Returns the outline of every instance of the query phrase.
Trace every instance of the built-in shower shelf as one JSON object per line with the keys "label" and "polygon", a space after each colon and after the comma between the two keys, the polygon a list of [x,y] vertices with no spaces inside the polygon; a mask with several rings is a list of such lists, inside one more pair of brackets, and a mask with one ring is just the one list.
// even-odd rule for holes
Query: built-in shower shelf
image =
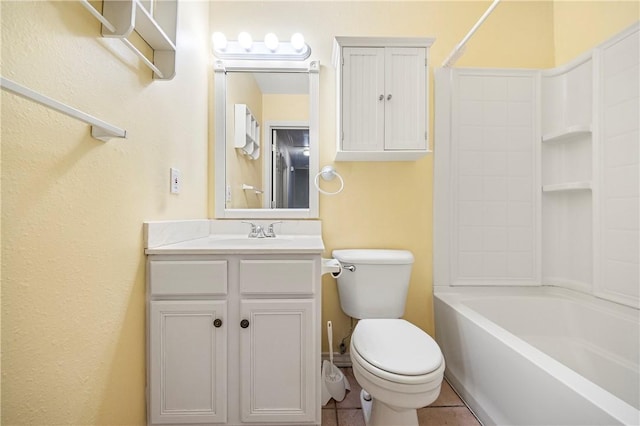
{"label": "built-in shower shelf", "polygon": [[592,189],[592,185],[591,181],[581,181],[577,182],[571,182],[556,184],[542,185],[542,192],[553,192],[576,191],[588,191]]}
{"label": "built-in shower shelf", "polygon": [[592,132],[592,129],[590,125],[573,125],[557,131],[546,134],[542,136],[542,142],[547,143],[559,143],[568,142],[583,136],[590,136]]}

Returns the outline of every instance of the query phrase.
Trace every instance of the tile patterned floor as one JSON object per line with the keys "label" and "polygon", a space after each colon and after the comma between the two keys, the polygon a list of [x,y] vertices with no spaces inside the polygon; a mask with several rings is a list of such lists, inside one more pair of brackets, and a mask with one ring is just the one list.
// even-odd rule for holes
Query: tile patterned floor
{"label": "tile patterned floor", "polygon": [[[419,426],[482,426],[446,381],[444,381],[440,395],[434,403],[427,407],[418,410]],[[359,398],[361,388],[355,379],[351,368],[342,368],[350,383],[352,389],[341,402],[330,401],[322,410],[322,426],[365,426]]]}

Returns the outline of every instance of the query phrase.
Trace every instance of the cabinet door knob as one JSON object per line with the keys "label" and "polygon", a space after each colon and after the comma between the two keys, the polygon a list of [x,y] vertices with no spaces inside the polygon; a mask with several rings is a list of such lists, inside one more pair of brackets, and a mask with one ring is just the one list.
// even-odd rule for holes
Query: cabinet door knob
{"label": "cabinet door knob", "polygon": [[241,328],[247,328],[249,325],[249,321],[247,319],[243,319],[240,323]]}
{"label": "cabinet door knob", "polygon": [[390,94],[387,96],[387,100],[391,100],[392,98],[392,94]]}
{"label": "cabinet door knob", "polygon": [[221,319],[216,319],[213,321],[213,325],[217,328],[221,327],[223,323]]}
{"label": "cabinet door knob", "polygon": [[382,94],[380,95],[379,96],[379,101],[382,101],[384,99],[384,95]]}

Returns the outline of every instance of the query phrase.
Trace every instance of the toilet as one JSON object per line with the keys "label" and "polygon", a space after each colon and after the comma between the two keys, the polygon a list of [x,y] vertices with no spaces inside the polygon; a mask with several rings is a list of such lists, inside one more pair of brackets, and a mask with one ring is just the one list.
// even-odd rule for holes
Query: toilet
{"label": "toilet", "polygon": [[416,326],[401,318],[404,312],[411,271],[414,260],[412,252],[403,250],[354,249],[350,250],[334,250],[332,254],[341,264],[343,270],[337,277],[339,297],[342,309],[347,315],[360,320],[355,328],[351,337],[350,354],[354,376],[362,388],[361,397],[363,411],[367,426],[418,426],[417,409],[429,405],[437,399],[443,378],[445,365],[441,350],[433,338]]}

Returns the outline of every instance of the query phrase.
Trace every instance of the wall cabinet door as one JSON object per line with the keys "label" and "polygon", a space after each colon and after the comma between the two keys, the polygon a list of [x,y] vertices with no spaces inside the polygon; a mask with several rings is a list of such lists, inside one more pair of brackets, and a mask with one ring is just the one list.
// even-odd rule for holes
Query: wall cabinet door
{"label": "wall cabinet door", "polygon": [[344,48],[343,53],[342,117],[343,129],[343,138],[342,145],[344,150],[353,151],[379,151],[384,150],[384,123],[385,89],[384,80],[385,76],[384,59],[384,48]]}
{"label": "wall cabinet door", "polygon": [[225,323],[227,305],[227,301],[151,301],[150,306],[150,321],[149,350],[150,368],[149,372],[150,400],[150,422],[155,424],[160,423],[226,423],[226,400],[227,366],[226,351],[227,327]]}
{"label": "wall cabinet door", "polygon": [[367,151],[372,152],[415,150],[427,150],[426,117],[426,48],[416,47],[343,47],[342,52],[342,142],[342,151]]}
{"label": "wall cabinet door", "polygon": [[426,64],[425,60],[426,50],[422,48],[385,48],[385,150],[426,150]]}
{"label": "wall cabinet door", "polygon": [[275,300],[241,300],[240,305],[240,318],[246,323],[241,323],[240,342],[241,421],[248,422],[296,423],[315,420],[318,399],[316,378],[319,365],[315,364],[314,352],[318,350],[314,342],[319,330],[313,328],[314,304],[313,299],[287,300]]}

